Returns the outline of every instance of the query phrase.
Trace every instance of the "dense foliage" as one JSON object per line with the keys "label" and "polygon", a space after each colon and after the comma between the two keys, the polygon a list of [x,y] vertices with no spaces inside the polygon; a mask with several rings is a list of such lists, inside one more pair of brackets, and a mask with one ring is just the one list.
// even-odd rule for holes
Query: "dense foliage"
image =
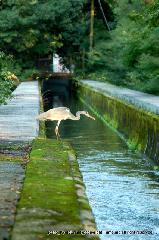
{"label": "dense foliage", "polygon": [[[91,50],[89,45],[90,23],[90,12],[91,0],[8,0],[4,0],[0,2],[0,51],[6,56],[0,58],[1,63],[0,66],[0,82],[8,81],[6,78],[6,72],[25,78],[35,72],[36,63],[39,58],[51,56],[56,52],[62,57],[63,61],[68,67],[75,66],[75,72],[91,78],[112,82],[119,85],[125,85],[132,88],[154,93],[159,93],[159,9],[159,0],[100,0],[109,24],[110,32],[104,22],[103,17],[98,0],[94,0],[95,8],[94,33],[94,44]],[[12,88],[5,86],[6,94],[8,95],[7,91]],[[5,66],[5,75],[4,72],[4,64]],[[13,69],[10,65],[14,65]]]}
{"label": "dense foliage", "polygon": [[7,56],[1,50],[0,55],[0,70],[1,68],[0,75],[0,104],[4,103],[9,96],[10,98],[11,93],[14,88],[18,83],[18,81],[19,81],[17,77],[13,72],[14,72],[18,73],[18,69],[20,72],[20,70],[16,64],[12,56],[11,55]]}
{"label": "dense foliage", "polygon": [[[64,46],[65,44],[65,49],[69,47],[73,52],[76,45],[79,44],[79,40],[82,29],[78,26],[81,21],[82,9],[83,3],[86,1],[82,0],[79,1],[69,0],[5,0],[1,3],[0,22],[0,45],[3,50],[4,48],[6,52],[10,54],[14,54],[22,66],[27,67],[34,64],[38,57],[43,57],[53,53],[56,49]],[[72,48],[70,47],[72,44]]]}
{"label": "dense foliage", "polygon": [[[75,52],[79,52],[80,39],[82,35],[82,10],[83,4],[85,0],[76,1],[72,0],[4,0],[0,2],[0,50],[5,53],[5,59],[1,57],[0,74],[0,81],[2,94],[0,99],[4,100],[3,96],[9,96],[11,87],[11,83],[6,75],[10,72],[16,75],[18,74],[16,70],[11,71],[11,62],[13,62],[12,56],[13,57],[16,65],[23,69],[20,76],[20,79],[28,77],[35,72],[36,62],[41,57],[47,57],[58,51],[63,56],[67,56],[67,60]],[[5,65],[5,71],[3,66],[3,65]]]}
{"label": "dense foliage", "polygon": [[114,16],[114,25],[112,30],[108,33],[102,27],[98,19],[96,20],[95,25],[96,36],[94,50],[90,53],[88,53],[88,60],[87,69],[91,77],[93,76],[101,79],[110,81],[114,83],[153,93],[159,93],[159,1],[157,0],[146,1],[142,0],[138,1],[138,0],[121,0],[114,3],[112,7]]}

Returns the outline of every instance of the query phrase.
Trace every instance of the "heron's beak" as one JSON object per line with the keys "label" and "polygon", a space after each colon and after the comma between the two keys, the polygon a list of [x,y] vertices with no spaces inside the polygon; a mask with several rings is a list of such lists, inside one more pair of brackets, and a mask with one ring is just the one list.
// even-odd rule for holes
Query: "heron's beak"
{"label": "heron's beak", "polygon": [[95,118],[88,114],[87,113],[87,117],[91,118],[91,119],[95,120]]}

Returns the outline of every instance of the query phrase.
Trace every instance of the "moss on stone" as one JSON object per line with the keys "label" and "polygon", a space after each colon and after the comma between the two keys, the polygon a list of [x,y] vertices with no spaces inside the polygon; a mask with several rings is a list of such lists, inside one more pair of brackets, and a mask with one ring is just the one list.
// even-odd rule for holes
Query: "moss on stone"
{"label": "moss on stone", "polygon": [[20,156],[16,156],[8,154],[0,154],[0,161],[13,161],[11,162],[15,161],[18,162],[22,162],[23,160],[24,159]]}
{"label": "moss on stone", "polygon": [[24,162],[28,161],[29,157],[29,153],[31,149],[31,145],[27,143],[22,142],[20,143],[10,143],[12,144],[5,143],[1,143],[0,146],[0,161],[11,161],[20,162]]}
{"label": "moss on stone", "polygon": [[[83,230],[83,224],[81,220],[80,211],[81,206],[80,206],[76,190],[76,186],[77,182],[75,178],[80,175],[79,173],[78,164],[68,159],[68,152],[69,146],[65,143],[60,142],[53,140],[39,138],[33,141],[31,154],[30,155],[30,161],[27,166],[26,176],[20,201],[19,202],[15,225],[13,229],[12,240],[18,240],[22,234],[25,240],[25,233],[29,236],[33,235],[32,239],[70,239],[74,239],[74,236],[67,235],[58,237],[54,235],[47,236],[47,232],[53,230],[62,231],[73,230]],[[76,236],[76,239],[87,239],[87,236]],[[84,209],[89,209],[89,205],[87,201]],[[98,239],[96,236],[91,239]],[[69,150],[73,153],[73,150]]]}
{"label": "moss on stone", "polygon": [[130,148],[134,150],[140,151],[149,157],[159,163],[159,116],[154,114],[150,112],[146,112],[146,111],[140,108],[140,109],[133,105],[127,103],[114,97],[96,91],[90,87],[86,86],[82,84],[79,89],[79,93],[81,100],[94,111],[94,113],[104,121],[122,137]]}
{"label": "moss on stone", "polygon": [[115,129],[119,128],[118,127],[118,123],[115,119],[111,119],[108,114],[105,113],[103,116],[106,121],[109,122],[110,125]]}

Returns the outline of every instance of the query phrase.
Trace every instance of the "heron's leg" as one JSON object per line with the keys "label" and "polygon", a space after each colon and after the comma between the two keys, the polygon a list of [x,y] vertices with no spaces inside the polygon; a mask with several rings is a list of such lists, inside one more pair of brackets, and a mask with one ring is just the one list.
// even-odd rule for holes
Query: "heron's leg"
{"label": "heron's leg", "polygon": [[55,133],[58,141],[59,135],[58,130],[58,126],[56,124],[55,131]]}
{"label": "heron's leg", "polygon": [[60,137],[60,135],[58,129],[61,121],[59,120],[57,123],[56,127],[55,128],[55,132],[57,139],[57,141]]}

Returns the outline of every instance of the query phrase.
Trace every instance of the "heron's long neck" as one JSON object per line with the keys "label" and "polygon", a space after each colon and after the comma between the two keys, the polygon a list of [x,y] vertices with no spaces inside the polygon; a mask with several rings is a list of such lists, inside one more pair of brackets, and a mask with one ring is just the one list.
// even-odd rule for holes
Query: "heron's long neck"
{"label": "heron's long neck", "polygon": [[84,113],[82,111],[78,111],[76,114],[76,115],[75,117],[72,113],[71,119],[74,120],[80,120],[80,115]]}

